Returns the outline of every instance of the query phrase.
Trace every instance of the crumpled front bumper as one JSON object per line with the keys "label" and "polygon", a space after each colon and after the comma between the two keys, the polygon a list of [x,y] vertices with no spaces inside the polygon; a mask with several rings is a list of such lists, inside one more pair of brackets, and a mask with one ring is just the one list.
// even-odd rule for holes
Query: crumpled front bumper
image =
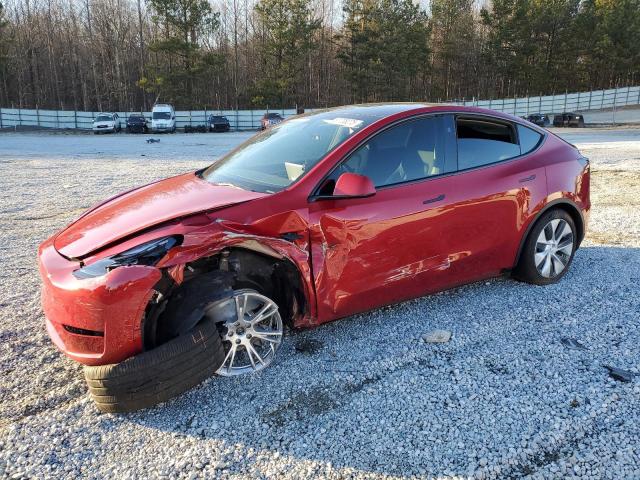
{"label": "crumpled front bumper", "polygon": [[39,268],[42,279],[42,302],[48,332],[52,340],[61,351],[74,360],[87,365],[99,365],[117,363],[143,350],[142,326],[146,306],[154,292],[153,287],[160,279],[162,274],[157,268],[144,266],[119,267],[100,277],[80,280],[75,278],[71,273],[79,267],[79,262],[67,260],[54,249],[52,238],[42,244],[39,250]]}

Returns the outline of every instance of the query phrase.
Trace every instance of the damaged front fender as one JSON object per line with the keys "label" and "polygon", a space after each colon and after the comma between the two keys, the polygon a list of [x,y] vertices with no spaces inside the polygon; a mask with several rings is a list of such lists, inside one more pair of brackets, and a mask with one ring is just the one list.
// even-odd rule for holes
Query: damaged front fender
{"label": "damaged front fender", "polygon": [[[176,284],[181,284],[184,280],[186,266],[202,259],[218,255],[223,251],[231,249],[240,249],[253,252],[280,261],[287,262],[296,268],[303,291],[305,308],[298,311],[292,320],[295,327],[311,326],[316,324],[316,301],[309,255],[309,236],[305,220],[295,211],[264,218],[254,224],[246,225],[222,219],[213,219],[208,223],[201,221],[196,225],[191,222],[181,222],[183,241],[181,245],[173,248],[156,267],[166,270]],[[283,238],[284,234],[294,234]]]}

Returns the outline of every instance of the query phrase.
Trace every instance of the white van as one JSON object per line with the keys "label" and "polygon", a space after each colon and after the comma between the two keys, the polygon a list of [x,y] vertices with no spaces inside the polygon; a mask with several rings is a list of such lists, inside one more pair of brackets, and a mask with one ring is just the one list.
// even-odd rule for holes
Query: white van
{"label": "white van", "polygon": [[152,111],[152,115],[151,130],[154,132],[175,132],[176,128],[176,120],[174,108],[171,104],[154,104]]}

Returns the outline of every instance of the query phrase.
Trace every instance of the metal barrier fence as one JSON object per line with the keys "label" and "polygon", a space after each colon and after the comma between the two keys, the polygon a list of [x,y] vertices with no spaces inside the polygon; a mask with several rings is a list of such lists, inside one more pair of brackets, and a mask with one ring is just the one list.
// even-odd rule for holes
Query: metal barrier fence
{"label": "metal barrier fence", "polygon": [[[94,119],[100,112],[46,110],[34,109],[20,109],[0,108],[0,128],[19,126],[36,126],[50,128],[73,129],[90,130]],[[227,117],[232,130],[255,130],[260,128],[260,120],[265,113],[278,113],[285,118],[296,114],[296,109],[284,109],[282,110],[229,110],[225,111],[215,110],[185,111],[176,111],[176,127],[206,125],[208,117],[212,115],[222,115]],[[127,117],[131,114],[141,114],[138,112],[118,112],[124,129]],[[142,112],[151,124],[151,112]]]}
{"label": "metal barrier fence", "polygon": [[[632,105],[640,105],[640,86],[557,95],[491,100],[456,100],[448,103],[487,108],[520,116],[524,116],[535,113],[555,114],[565,112],[582,112],[594,110],[612,109]],[[98,112],[0,108],[0,128],[19,126],[35,126],[53,128],[63,128],[88,130],[92,128],[92,123]],[[296,109],[285,109],[281,110],[221,110],[176,111],[176,127],[181,128],[187,126],[205,125],[209,115],[225,115],[229,120],[232,130],[257,130],[260,126],[260,120],[264,114],[268,112],[281,114],[285,118],[296,114]],[[142,112],[117,112],[123,123],[130,114],[138,114]],[[145,117],[150,121],[152,112],[144,112]]]}
{"label": "metal barrier fence", "polygon": [[582,112],[594,110],[612,109],[632,105],[640,105],[640,86],[612,89],[575,93],[567,93],[559,95],[516,98],[492,100],[460,100],[452,102],[460,105],[481,107],[521,116],[537,113],[550,114],[556,114],[566,112]]}

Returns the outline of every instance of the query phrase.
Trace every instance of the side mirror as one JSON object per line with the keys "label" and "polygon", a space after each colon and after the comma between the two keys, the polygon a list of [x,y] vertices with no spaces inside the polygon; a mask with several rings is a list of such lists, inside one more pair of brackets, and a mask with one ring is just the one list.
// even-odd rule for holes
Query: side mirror
{"label": "side mirror", "polygon": [[334,188],[333,198],[362,198],[375,195],[376,191],[375,187],[371,179],[363,175],[352,173],[342,173],[338,179]]}

